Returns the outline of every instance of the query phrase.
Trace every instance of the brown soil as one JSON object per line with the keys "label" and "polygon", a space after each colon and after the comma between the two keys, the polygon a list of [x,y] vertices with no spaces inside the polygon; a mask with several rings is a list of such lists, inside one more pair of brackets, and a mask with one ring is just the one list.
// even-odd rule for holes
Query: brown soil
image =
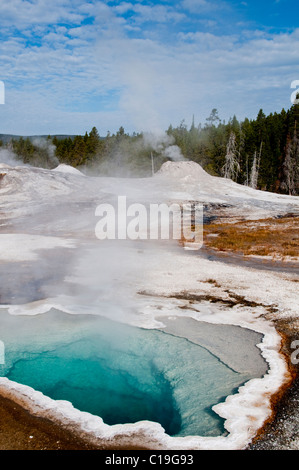
{"label": "brown soil", "polygon": [[296,261],[299,257],[299,216],[288,216],[275,219],[249,220],[234,223],[224,222],[218,222],[211,224],[207,224],[204,228],[204,241],[206,246],[221,251],[230,251],[242,253],[243,255],[264,256],[280,259],[290,259]]}
{"label": "brown soil", "polygon": [[19,405],[7,398],[0,396],[0,450],[93,450],[98,448],[77,437],[72,433],[64,429],[52,422],[46,419],[35,417]]}

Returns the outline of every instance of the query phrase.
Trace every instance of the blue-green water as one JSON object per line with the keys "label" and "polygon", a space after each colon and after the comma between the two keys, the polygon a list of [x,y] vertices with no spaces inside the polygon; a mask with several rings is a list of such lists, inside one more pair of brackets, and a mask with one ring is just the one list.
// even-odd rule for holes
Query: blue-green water
{"label": "blue-green water", "polygon": [[69,315],[54,310],[49,313],[32,317],[12,317],[1,311],[1,338],[5,345],[5,364],[1,366],[1,375],[20,383],[28,385],[54,399],[69,400],[76,408],[102,417],[106,424],[128,423],[143,420],[159,422],[169,435],[189,435],[216,436],[224,433],[223,421],[211,410],[212,406],[224,400],[226,396],[235,392],[237,387],[252,377],[246,374],[237,373],[204,348],[189,341],[160,331],[141,329],[113,322],[99,317],[82,315]]}

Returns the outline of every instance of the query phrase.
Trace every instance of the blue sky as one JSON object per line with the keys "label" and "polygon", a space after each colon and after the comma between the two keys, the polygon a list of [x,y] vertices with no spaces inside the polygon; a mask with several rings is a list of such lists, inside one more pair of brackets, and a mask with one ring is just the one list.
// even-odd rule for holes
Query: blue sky
{"label": "blue sky", "polygon": [[174,0],[89,1],[77,0],[12,0],[0,3],[0,78],[5,84],[5,104],[0,105],[0,133],[25,134],[83,134],[96,125],[101,135],[117,131],[121,125],[128,132],[166,130],[170,124],[177,126],[184,120],[189,125],[194,114],[195,123],[204,123],[213,108],[217,108],[220,118],[226,121],[235,114],[238,119],[254,118],[262,107],[266,114],[291,107],[291,83],[299,78],[299,28],[296,24],[299,12],[298,0]]}

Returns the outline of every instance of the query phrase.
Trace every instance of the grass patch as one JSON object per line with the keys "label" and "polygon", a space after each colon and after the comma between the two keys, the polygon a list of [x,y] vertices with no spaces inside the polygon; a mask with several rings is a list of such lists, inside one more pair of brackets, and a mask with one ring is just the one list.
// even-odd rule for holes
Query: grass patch
{"label": "grass patch", "polygon": [[244,221],[235,223],[216,223],[204,226],[204,245],[220,251],[231,251],[238,252],[244,255],[266,256],[270,256],[274,258],[290,258],[297,259],[299,256],[299,217],[292,216],[276,219],[268,219]]}

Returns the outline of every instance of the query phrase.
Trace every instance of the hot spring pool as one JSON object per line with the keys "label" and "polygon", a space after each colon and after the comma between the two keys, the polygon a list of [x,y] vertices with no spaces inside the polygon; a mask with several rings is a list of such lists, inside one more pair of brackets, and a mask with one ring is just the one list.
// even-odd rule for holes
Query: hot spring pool
{"label": "hot spring pool", "polygon": [[[240,385],[256,376],[252,372],[237,371],[206,348],[185,338],[157,330],[143,329],[111,321],[105,318],[89,315],[71,315],[52,309],[49,313],[33,316],[11,316],[4,308],[1,312],[1,339],[5,346],[5,363],[0,366],[1,376],[22,384],[30,386],[53,399],[70,401],[75,408],[100,416],[109,425],[149,420],[160,423],[170,436],[217,436],[225,434],[223,420],[212,410],[213,406],[237,391]],[[248,338],[254,350],[258,337],[256,333],[248,331]]]}

